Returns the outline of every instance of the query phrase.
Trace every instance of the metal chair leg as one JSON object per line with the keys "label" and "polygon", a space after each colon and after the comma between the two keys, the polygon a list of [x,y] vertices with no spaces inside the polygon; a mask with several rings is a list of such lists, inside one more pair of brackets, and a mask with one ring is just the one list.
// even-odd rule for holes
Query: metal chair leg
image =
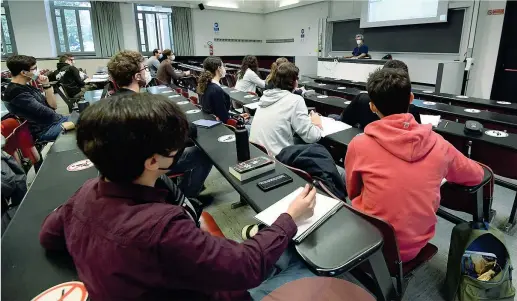
{"label": "metal chair leg", "polygon": [[242,196],[240,196],[240,198],[239,202],[232,203],[231,206],[232,209],[236,209],[247,205],[247,204]]}

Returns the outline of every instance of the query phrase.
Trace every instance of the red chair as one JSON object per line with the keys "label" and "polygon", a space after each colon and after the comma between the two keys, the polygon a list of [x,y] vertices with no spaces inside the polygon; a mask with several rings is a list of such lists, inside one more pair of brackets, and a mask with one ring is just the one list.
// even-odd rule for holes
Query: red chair
{"label": "red chair", "polygon": [[270,155],[270,153],[265,146],[261,145],[261,144],[250,141],[250,143],[266,154],[269,155]]}
{"label": "red chair", "polygon": [[189,98],[189,92],[187,91],[183,91],[182,93],[183,97],[187,98],[188,100]]}
{"label": "red chair", "polygon": [[[396,278],[397,292],[396,300],[401,300],[403,296],[407,284],[416,270],[431,259],[436,254],[438,249],[435,245],[428,243],[423,247],[418,255],[412,260],[404,263],[401,261],[400,254],[393,226],[385,221],[372,215],[366,214],[354,208],[345,202],[344,201],[344,206],[355,214],[368,221],[380,231],[383,237],[383,254],[391,277]],[[321,181],[318,181],[318,185],[331,197],[338,199]],[[357,271],[351,273],[357,278],[362,278],[367,275],[366,273],[358,275]],[[357,279],[362,283],[361,279]],[[371,279],[367,279],[366,283]]]}
{"label": "red chair", "polygon": [[13,118],[8,118],[6,119],[1,121],[1,134],[5,137],[7,137],[12,134],[15,129],[20,125],[20,123],[17,119]]}
{"label": "red chair", "polygon": [[236,128],[238,124],[238,121],[232,118],[229,118],[226,123],[226,125],[228,125],[234,128]]}
{"label": "red chair", "polygon": [[190,98],[189,98],[192,104],[197,105],[198,105],[198,98],[194,96],[190,96]]}
{"label": "red chair", "polygon": [[182,88],[175,88],[175,90],[178,94],[182,94]]}
{"label": "red chair", "polygon": [[248,94],[252,95],[257,96],[257,93],[253,92],[248,92]]}
{"label": "red chair", "polygon": [[[23,162],[23,158],[30,160],[37,173],[42,162],[40,154],[36,148],[31,134],[29,128],[27,121],[26,121],[13,130],[12,133],[6,137],[6,142],[3,148],[4,152],[5,151],[16,159],[24,166],[26,166],[25,162]],[[21,156],[17,153],[19,152]]]}
{"label": "red chair", "polygon": [[207,212],[203,211],[200,218],[200,229],[216,237],[220,237],[224,238],[225,237],[223,233],[212,216]]}

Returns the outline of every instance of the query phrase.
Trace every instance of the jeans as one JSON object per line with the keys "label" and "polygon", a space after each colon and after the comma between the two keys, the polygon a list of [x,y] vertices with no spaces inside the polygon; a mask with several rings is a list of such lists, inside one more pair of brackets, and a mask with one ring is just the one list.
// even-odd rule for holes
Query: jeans
{"label": "jeans", "polygon": [[178,185],[180,189],[187,198],[196,198],[202,189],[205,180],[208,176],[212,167],[212,163],[208,157],[196,146],[191,147],[187,147],[178,161],[169,172],[169,174],[177,174],[184,173]]}
{"label": "jeans", "polygon": [[275,264],[269,275],[258,287],[248,290],[253,300],[261,300],[271,292],[285,284],[302,278],[312,277],[316,277],[295,254],[295,251],[287,249]]}
{"label": "jeans", "polygon": [[69,117],[67,116],[63,116],[58,122],[54,124],[43,134],[39,137],[38,141],[55,141],[59,135],[63,130],[61,124],[68,121]]}

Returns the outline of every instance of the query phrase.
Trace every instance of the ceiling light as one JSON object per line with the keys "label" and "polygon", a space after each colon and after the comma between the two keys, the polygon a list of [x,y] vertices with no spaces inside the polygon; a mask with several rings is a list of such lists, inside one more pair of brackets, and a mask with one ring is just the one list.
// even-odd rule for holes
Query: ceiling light
{"label": "ceiling light", "polygon": [[206,3],[207,6],[224,8],[228,8],[237,9],[239,8],[237,4],[238,3],[227,1],[210,1]]}
{"label": "ceiling light", "polygon": [[280,7],[282,7],[290,5],[296,4],[300,2],[299,0],[280,0],[279,8]]}

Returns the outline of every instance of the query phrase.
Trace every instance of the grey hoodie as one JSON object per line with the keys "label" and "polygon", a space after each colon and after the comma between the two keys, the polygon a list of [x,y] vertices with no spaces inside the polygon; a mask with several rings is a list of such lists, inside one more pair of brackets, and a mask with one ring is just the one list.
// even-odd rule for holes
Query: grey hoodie
{"label": "grey hoodie", "polygon": [[322,132],[318,127],[312,124],[304,99],[299,95],[294,94],[288,91],[275,88],[276,89],[266,90],[260,99],[260,103],[252,122],[250,134],[250,141],[264,145],[275,157],[285,147],[295,144],[293,137],[295,133],[307,143],[314,143],[320,140]]}

